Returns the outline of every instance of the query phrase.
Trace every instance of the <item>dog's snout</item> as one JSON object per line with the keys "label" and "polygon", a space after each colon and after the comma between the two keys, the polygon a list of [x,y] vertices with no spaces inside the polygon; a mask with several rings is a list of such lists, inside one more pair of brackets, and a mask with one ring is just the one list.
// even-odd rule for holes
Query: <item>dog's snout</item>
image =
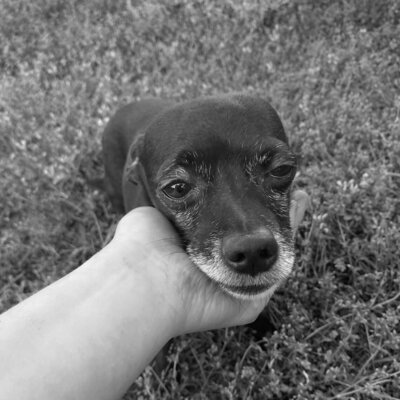
{"label": "dog's snout", "polygon": [[243,235],[239,234],[231,235],[223,239],[222,248],[222,252],[224,260],[229,267],[239,273],[254,275],[267,271],[271,268],[277,259],[278,253],[278,245],[272,233],[268,230],[265,231]]}

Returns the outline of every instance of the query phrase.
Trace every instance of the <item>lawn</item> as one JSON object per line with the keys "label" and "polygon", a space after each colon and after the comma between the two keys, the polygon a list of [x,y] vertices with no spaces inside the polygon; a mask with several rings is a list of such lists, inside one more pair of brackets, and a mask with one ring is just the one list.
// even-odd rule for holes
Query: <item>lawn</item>
{"label": "lawn", "polygon": [[183,100],[205,95],[238,91],[261,94],[278,110],[300,162],[300,173],[296,185],[311,194],[312,205],[297,235],[297,262],[292,276],[273,298],[270,306],[276,328],[258,341],[246,327],[183,336],[174,341],[168,357],[169,364],[159,385],[149,367],[131,388],[125,399],[356,399],[400,399],[400,27],[400,2],[396,0],[263,0],[192,1],[94,0],[89,2],[52,0],[1,0],[0,11],[0,312],[5,310],[79,266],[108,241],[120,216],[114,214],[104,193],[89,186],[84,176],[102,176],[100,140],[103,128],[115,110],[132,99],[153,96]]}

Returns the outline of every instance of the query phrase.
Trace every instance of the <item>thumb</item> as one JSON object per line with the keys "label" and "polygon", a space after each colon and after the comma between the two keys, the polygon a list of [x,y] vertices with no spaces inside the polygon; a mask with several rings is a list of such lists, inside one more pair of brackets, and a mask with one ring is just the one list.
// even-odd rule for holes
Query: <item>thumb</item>
{"label": "thumb", "polygon": [[290,216],[291,225],[293,233],[294,237],[299,225],[303,219],[305,212],[310,205],[310,200],[308,194],[301,190],[297,190],[292,193],[291,199]]}

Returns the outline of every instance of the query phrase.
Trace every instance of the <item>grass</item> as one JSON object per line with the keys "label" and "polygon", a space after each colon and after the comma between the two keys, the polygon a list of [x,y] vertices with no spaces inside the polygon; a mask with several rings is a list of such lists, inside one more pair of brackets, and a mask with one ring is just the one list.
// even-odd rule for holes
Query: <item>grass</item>
{"label": "grass", "polygon": [[261,93],[272,102],[282,118],[294,149],[301,156],[301,172],[297,184],[312,195],[312,208],[301,227],[297,240],[297,265],[290,279],[274,298],[271,306],[277,316],[276,330],[257,342],[244,327],[176,338],[169,355],[169,366],[160,384],[156,385],[151,369],[147,369],[127,394],[125,399],[400,399],[400,279],[399,268],[400,216],[400,4],[395,0],[331,0],[205,1],[174,0],[170,2],[94,0],[90,2],[46,0],[3,0],[0,5],[0,248],[0,312],[8,308],[77,267],[106,243],[117,220],[104,194],[89,188],[81,172],[94,176],[101,176],[100,139],[103,127],[116,108],[130,100],[151,95],[183,100],[203,95],[235,91]]}

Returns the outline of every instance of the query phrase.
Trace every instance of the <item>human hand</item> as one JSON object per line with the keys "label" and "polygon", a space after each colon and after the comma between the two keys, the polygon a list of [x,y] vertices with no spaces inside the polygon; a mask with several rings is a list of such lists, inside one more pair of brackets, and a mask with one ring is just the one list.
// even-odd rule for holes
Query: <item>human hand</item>
{"label": "human hand", "polygon": [[[246,324],[254,321],[266,305],[270,298],[258,298],[247,300],[234,298],[223,291],[193,264],[180,246],[177,234],[170,223],[162,214],[152,207],[141,207],[132,211],[123,218],[118,225],[114,240],[120,244],[120,250],[125,260],[136,273],[149,284],[150,296],[159,296],[167,314],[167,319],[173,326],[173,334],[178,335],[195,331],[199,331]],[[293,192],[290,216],[293,231],[295,232],[304,214],[308,201],[308,196],[302,191]],[[145,260],[145,269],[136,270],[137,259]],[[140,249],[139,255],[136,249]]]}

